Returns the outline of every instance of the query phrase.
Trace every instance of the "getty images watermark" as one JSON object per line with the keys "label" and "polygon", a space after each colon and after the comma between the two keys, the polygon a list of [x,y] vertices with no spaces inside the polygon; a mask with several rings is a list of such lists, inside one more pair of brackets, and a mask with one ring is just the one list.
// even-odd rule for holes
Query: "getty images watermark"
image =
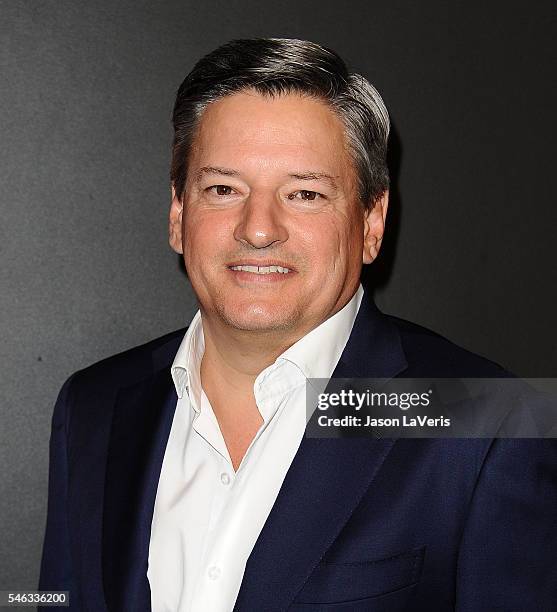
{"label": "getty images watermark", "polygon": [[451,379],[444,378],[338,379],[309,379],[306,387],[307,425],[306,432],[307,437],[412,437],[475,438],[482,437],[531,438],[557,438],[557,379],[522,379],[514,378],[480,379],[465,378]]}

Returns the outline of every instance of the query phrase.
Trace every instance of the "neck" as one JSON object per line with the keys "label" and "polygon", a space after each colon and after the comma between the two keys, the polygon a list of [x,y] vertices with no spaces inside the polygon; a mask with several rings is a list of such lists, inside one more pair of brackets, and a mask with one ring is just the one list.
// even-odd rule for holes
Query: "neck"
{"label": "neck", "polygon": [[286,335],[275,332],[256,332],[232,329],[202,313],[203,330],[205,343],[205,350],[202,363],[202,371],[217,373],[220,379],[229,384],[235,382],[234,386],[252,386],[259,373],[273,363],[277,358],[281,354],[303,336],[307,332],[303,331],[297,334]]}

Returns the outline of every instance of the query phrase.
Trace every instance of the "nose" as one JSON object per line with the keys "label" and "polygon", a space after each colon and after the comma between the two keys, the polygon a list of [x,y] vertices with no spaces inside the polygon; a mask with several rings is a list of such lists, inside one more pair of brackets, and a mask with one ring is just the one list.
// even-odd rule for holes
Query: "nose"
{"label": "nose", "polygon": [[243,205],[238,222],[234,230],[234,238],[245,245],[255,248],[260,249],[285,242],[288,238],[288,232],[282,217],[285,213],[280,211],[280,204],[271,197],[252,193]]}

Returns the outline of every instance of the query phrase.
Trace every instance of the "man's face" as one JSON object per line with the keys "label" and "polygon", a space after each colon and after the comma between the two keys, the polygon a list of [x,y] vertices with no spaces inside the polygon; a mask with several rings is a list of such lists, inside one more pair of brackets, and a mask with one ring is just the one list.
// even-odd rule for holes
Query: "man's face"
{"label": "man's face", "polygon": [[299,338],[342,308],[358,288],[362,261],[369,264],[376,255],[381,241],[388,194],[367,214],[357,196],[355,171],[347,149],[342,123],[323,102],[293,94],[269,99],[253,91],[231,95],[209,105],[202,117],[190,157],[183,204],[174,196],[170,216],[170,245],[183,255],[187,271],[204,317],[236,330],[272,332]]}

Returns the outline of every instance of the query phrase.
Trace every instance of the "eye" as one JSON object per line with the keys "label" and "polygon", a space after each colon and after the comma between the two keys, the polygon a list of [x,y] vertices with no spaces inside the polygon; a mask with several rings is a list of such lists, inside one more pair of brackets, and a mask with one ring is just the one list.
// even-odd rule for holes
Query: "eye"
{"label": "eye", "polygon": [[208,188],[207,191],[211,192],[219,196],[227,196],[232,194],[233,190],[230,186],[224,185],[215,185]]}
{"label": "eye", "polygon": [[307,190],[301,190],[288,195],[288,199],[292,200],[296,199],[300,199],[306,201],[313,201],[318,198],[323,198],[324,196],[318,192]]}

